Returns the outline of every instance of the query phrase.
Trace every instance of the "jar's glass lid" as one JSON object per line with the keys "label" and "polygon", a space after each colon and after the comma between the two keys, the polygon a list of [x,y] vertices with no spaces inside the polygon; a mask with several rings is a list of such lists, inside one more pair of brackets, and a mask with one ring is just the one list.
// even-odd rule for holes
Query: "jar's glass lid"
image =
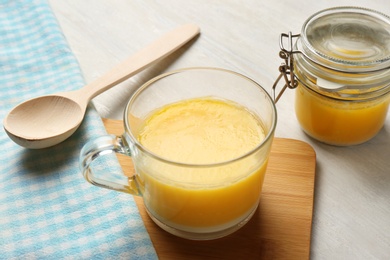
{"label": "jar's glass lid", "polygon": [[304,54],[313,61],[323,66],[342,71],[352,72],[373,71],[386,68],[390,68],[390,17],[386,15],[373,10],[356,7],[338,7],[320,11],[309,18],[304,24],[302,28],[301,37]]}

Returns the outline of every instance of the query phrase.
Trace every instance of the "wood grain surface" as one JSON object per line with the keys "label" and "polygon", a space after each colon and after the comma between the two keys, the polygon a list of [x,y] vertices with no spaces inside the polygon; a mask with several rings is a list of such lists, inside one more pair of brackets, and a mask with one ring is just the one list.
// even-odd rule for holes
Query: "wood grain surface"
{"label": "wood grain surface", "polygon": [[[145,225],[160,259],[310,259],[310,250],[313,204],[316,159],[316,155],[311,146],[304,142],[292,139],[276,138],[274,140],[259,207],[252,219],[242,228],[233,234],[224,238],[210,241],[192,241],[176,237],[164,231],[154,224],[147,214],[143,206],[142,198],[134,197]],[[123,123],[119,120],[102,119],[109,133],[119,135],[123,134]],[[126,175],[130,175],[135,172],[130,157],[118,156],[120,162]]]}

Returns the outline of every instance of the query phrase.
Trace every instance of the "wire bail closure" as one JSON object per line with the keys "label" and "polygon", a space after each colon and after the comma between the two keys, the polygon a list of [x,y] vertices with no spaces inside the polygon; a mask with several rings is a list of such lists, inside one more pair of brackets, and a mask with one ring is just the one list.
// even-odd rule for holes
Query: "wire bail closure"
{"label": "wire bail closure", "polygon": [[[293,54],[301,53],[301,51],[293,50],[293,39],[301,36],[299,34],[293,35],[290,31],[288,34],[284,33],[281,34],[279,44],[281,50],[278,55],[285,61],[279,67],[280,74],[276,80],[272,88],[273,97],[275,104],[279,100],[282,95],[287,88],[293,89],[297,87],[298,83],[296,78],[294,74],[294,59]],[[278,84],[282,77],[284,78],[285,84],[278,94],[276,97],[276,89]],[[284,38],[288,38],[288,43],[287,50],[284,46]]]}

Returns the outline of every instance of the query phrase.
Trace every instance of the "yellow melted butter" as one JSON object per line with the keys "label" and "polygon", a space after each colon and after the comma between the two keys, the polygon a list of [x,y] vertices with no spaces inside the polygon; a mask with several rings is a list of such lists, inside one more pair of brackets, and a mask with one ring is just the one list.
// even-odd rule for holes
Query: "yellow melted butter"
{"label": "yellow melted butter", "polygon": [[204,164],[221,162],[231,160],[243,155],[252,150],[261,143],[265,136],[260,120],[243,107],[230,101],[208,98],[196,98],[167,105],[153,112],[145,121],[138,136],[140,143],[149,150],[162,157],[177,162],[195,164]]}
{"label": "yellow melted butter", "polygon": [[[143,196],[145,205],[151,215],[168,226],[189,232],[216,232],[236,225],[248,217],[258,205],[267,164],[267,155],[256,153],[240,160],[212,167],[186,167],[165,163],[150,157],[145,157],[138,164],[138,171],[144,182],[145,190]],[[145,120],[138,137],[141,144],[154,153],[172,161],[197,164],[204,164],[227,161],[248,153],[259,145],[265,137],[261,121],[246,109],[238,104],[229,101],[210,98],[197,98],[167,105],[153,112]]]}

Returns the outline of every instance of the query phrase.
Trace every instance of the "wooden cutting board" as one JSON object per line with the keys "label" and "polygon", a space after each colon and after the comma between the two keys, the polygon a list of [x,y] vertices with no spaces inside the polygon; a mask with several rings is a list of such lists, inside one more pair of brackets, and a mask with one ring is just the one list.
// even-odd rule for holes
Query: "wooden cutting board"
{"label": "wooden cutting board", "polygon": [[[233,234],[224,238],[210,241],[192,241],[176,237],[164,231],[154,224],[145,211],[141,197],[134,197],[147,230],[158,255],[159,259],[310,259],[310,249],[314,188],[316,157],[315,152],[310,145],[301,141],[281,138],[275,138],[273,144],[268,167],[264,183],[262,195],[259,207],[251,220],[242,228]],[[103,119],[108,133],[119,135],[123,133],[123,121]],[[118,156],[120,162],[126,175],[132,175],[134,171],[131,159],[125,156]]]}

